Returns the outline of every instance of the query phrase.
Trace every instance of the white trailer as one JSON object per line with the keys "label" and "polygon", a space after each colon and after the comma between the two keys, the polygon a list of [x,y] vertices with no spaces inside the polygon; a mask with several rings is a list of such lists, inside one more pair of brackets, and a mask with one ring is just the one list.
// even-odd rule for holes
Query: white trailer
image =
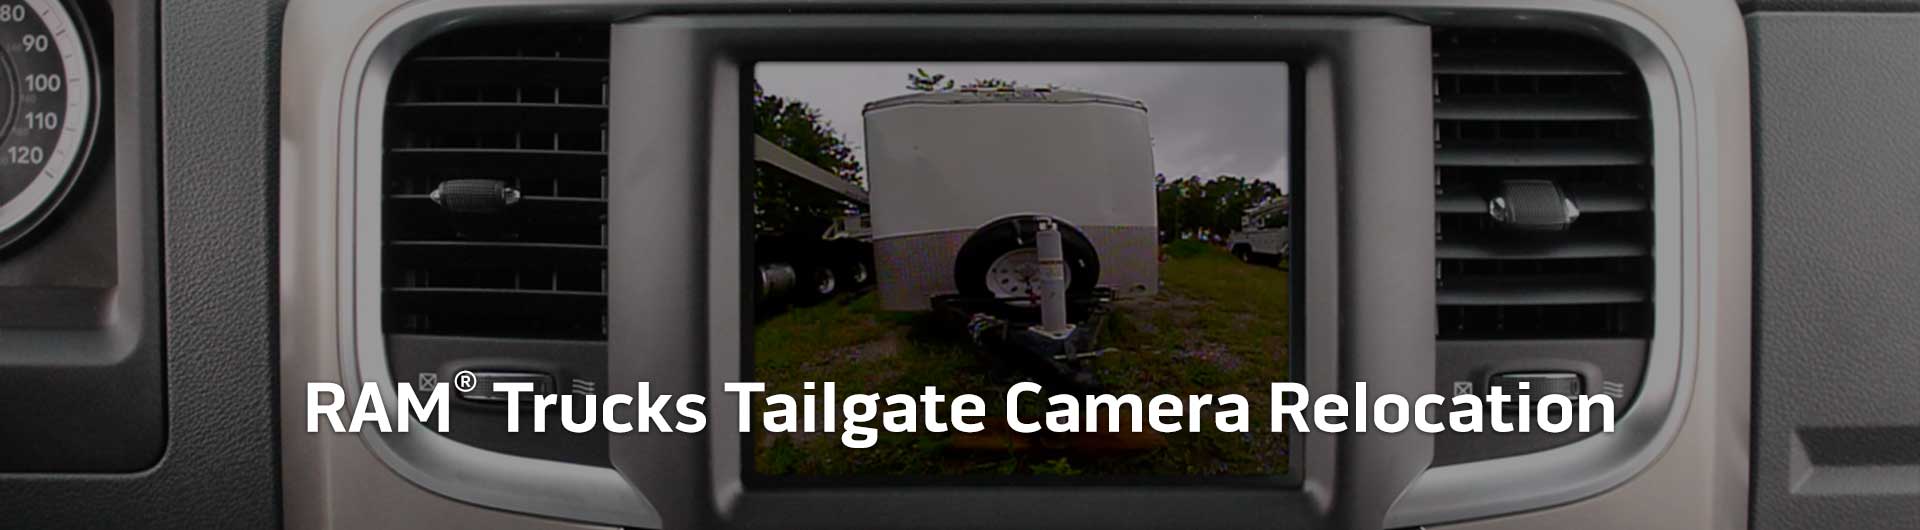
{"label": "white trailer", "polygon": [[1044,89],[998,89],[909,94],[868,103],[864,110],[867,160],[877,281],[883,307],[890,310],[929,310],[934,296],[986,294],[1013,303],[1039,298],[1038,257],[1031,242],[1035,221],[1044,218],[1060,222],[1065,240],[1069,293],[1106,287],[1118,298],[1148,296],[1158,290],[1157,216],[1152,145],[1145,106],[1137,101],[1084,92]]}

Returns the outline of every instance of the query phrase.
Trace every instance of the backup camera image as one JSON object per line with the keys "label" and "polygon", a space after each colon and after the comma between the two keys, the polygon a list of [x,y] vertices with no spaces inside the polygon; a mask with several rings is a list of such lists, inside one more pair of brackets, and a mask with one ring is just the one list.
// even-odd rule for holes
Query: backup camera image
{"label": "backup camera image", "polygon": [[[946,396],[976,394],[988,400],[983,431],[881,433],[873,448],[847,448],[835,433],[753,433],[748,437],[754,473],[768,477],[930,476],[1268,476],[1288,473],[1287,437],[1266,418],[1269,383],[1290,380],[1292,255],[1288,70],[1283,63],[761,62],[754,68],[751,264],[753,310],[748,380],[767,382],[769,394],[816,394],[831,381],[839,394],[920,394],[930,385]],[[1248,433],[1217,432],[1208,420],[1199,432],[1163,432],[1107,420],[1135,416],[1144,405],[1080,411],[1081,432],[1017,433],[1000,414],[1011,384],[1038,382],[1048,395],[1244,395],[1250,400]],[[1039,421],[1048,411],[1044,394],[1018,402],[1024,421]],[[1187,411],[1211,418],[1215,404]]]}

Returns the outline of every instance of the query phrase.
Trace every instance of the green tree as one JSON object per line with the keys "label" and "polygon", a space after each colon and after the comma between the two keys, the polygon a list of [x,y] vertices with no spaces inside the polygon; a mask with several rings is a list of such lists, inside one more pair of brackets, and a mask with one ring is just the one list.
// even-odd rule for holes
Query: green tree
{"label": "green tree", "polygon": [[908,80],[907,89],[920,92],[934,92],[954,89],[955,82],[943,74],[927,72],[925,69],[921,68],[907,74]]}
{"label": "green tree", "polygon": [[[930,72],[921,67],[916,70],[907,74],[907,89],[919,92],[935,92],[956,90],[956,81],[943,73]],[[1026,86],[1014,80],[994,77],[996,78],[979,78],[967,83],[958,85],[958,89],[979,89],[1012,88]],[[1054,85],[1047,85],[1050,89]]]}
{"label": "green tree", "polygon": [[987,89],[1004,88],[1013,88],[1025,86],[1016,81],[1000,78],[979,78],[963,86],[963,88]]}
{"label": "green tree", "polygon": [[1194,237],[1204,236],[1219,214],[1217,200],[1209,195],[1210,189],[1195,175],[1176,181],[1178,211],[1183,221],[1182,232],[1193,232]]}
{"label": "green tree", "polygon": [[[819,110],[808,103],[768,93],[756,82],[753,93],[755,134],[856,185],[864,185],[861,165],[847,139],[825,122]],[[756,165],[753,186],[756,233],[764,235],[787,234],[802,235],[823,232],[833,219],[848,212],[854,205],[838,195],[810,184]]]}
{"label": "green tree", "polygon": [[1284,197],[1276,183],[1231,175],[1222,175],[1205,181],[1196,175],[1170,180],[1164,175],[1157,175],[1156,182],[1158,221],[1164,238],[1169,240],[1187,236],[1201,237],[1211,235],[1224,237],[1242,228],[1244,211],[1257,205]]}
{"label": "green tree", "polygon": [[1243,227],[1243,214],[1247,209],[1281,196],[1278,186],[1272,182],[1241,177],[1222,175],[1207,183],[1207,197],[1217,203],[1215,215],[1207,227],[1212,233],[1224,236]]}

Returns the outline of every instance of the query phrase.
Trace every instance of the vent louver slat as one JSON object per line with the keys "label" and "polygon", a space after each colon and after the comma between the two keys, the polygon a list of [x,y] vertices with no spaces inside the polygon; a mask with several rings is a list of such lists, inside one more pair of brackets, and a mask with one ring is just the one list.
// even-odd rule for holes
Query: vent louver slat
{"label": "vent louver slat", "polygon": [[571,132],[580,131],[597,132],[608,111],[606,105],[532,102],[404,102],[388,105],[389,116],[405,120],[421,130],[511,132],[524,128]]}
{"label": "vent louver slat", "polygon": [[606,246],[571,244],[503,242],[478,243],[467,241],[407,241],[395,240],[388,243],[387,250],[390,261],[403,265],[428,266],[443,262],[481,262],[520,266],[558,265],[598,259],[606,253]]}
{"label": "vent louver slat", "polygon": [[[389,333],[518,338],[604,340],[606,333],[606,150],[608,35],[603,28],[515,27],[468,30],[439,37],[413,51],[395,70],[385,123],[385,305]],[[489,190],[488,195],[473,197],[474,189]],[[463,184],[442,189],[449,180]]]}
{"label": "vent louver slat", "polygon": [[[448,83],[497,83],[508,80],[547,79],[582,79],[606,75],[609,70],[605,49],[590,49],[581,42],[568,40],[578,38],[591,39],[590,30],[558,32],[544,41],[484,42],[475,39],[443,44],[442,49],[433,53],[450,54],[472,54],[491,53],[487,55],[431,55],[410,57],[409,69],[418,76]],[[551,55],[536,55],[540,52],[551,52]],[[584,54],[593,56],[577,56],[573,54]]]}
{"label": "vent louver slat", "polygon": [[1438,299],[1440,304],[1454,306],[1565,306],[1638,303],[1646,301],[1646,292],[1640,286],[1623,282],[1605,275],[1570,275],[1560,276],[1530,275],[1523,278],[1495,276],[1481,277],[1463,276],[1454,278],[1439,288]]}
{"label": "vent louver slat", "polygon": [[1585,145],[1570,142],[1559,145],[1531,145],[1524,143],[1503,143],[1492,145],[1479,145],[1463,142],[1450,146],[1444,146],[1436,151],[1435,162],[1439,167],[1505,167],[1528,168],[1615,166],[1636,166],[1646,163],[1645,152],[1637,149],[1600,145]]}
{"label": "vent louver slat", "polygon": [[1648,252],[1643,242],[1625,238],[1569,238],[1551,241],[1535,242],[1506,238],[1458,236],[1437,243],[1436,256],[1440,259],[1519,260],[1621,258],[1646,256]]}
{"label": "vent louver slat", "polygon": [[[1650,327],[1651,263],[1650,158],[1644,85],[1628,60],[1603,45],[1573,36],[1529,31],[1437,29],[1434,44],[1434,74],[1437,295],[1440,340],[1645,337]],[[1526,183],[1537,189],[1545,181],[1561,190],[1570,209],[1563,230],[1529,228],[1500,219],[1493,205],[1507,183]],[[1532,202],[1525,212],[1560,211],[1559,202]]]}
{"label": "vent louver slat", "polygon": [[[1507,47],[1503,43],[1483,42],[1468,44],[1458,40],[1450,43],[1436,43],[1433,71],[1437,75],[1545,77],[1562,76],[1619,76],[1628,73],[1623,63],[1602,55],[1566,54],[1564,48],[1527,50]],[[1536,37],[1510,32],[1504,34],[1524,39]],[[1469,38],[1492,35],[1496,32],[1482,32]],[[1464,32],[1455,31],[1452,35],[1457,36]],[[1552,40],[1558,36],[1546,36]]]}
{"label": "vent louver slat", "polygon": [[[1648,197],[1632,192],[1624,192],[1595,187],[1581,187],[1576,183],[1565,186],[1572,189],[1572,194],[1580,213],[1632,213],[1643,212],[1648,209]],[[1479,191],[1471,189],[1442,189],[1436,199],[1436,211],[1443,214],[1473,214],[1486,213],[1488,206],[1486,200]]]}
{"label": "vent louver slat", "polygon": [[1643,117],[1638,110],[1620,102],[1608,99],[1587,97],[1492,97],[1485,98],[1458,97],[1442,102],[1436,102],[1434,110],[1435,118],[1441,120],[1480,121],[1583,121],[1632,120]]}

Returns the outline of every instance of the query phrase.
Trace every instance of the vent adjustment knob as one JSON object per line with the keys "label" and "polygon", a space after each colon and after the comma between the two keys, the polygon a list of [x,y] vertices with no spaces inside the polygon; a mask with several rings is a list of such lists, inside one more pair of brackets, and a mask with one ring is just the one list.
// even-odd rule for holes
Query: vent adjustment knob
{"label": "vent adjustment knob", "polygon": [[443,182],[429,194],[429,198],[449,213],[462,214],[484,214],[497,213],[518,202],[522,196],[519,191],[506,185],[504,181],[489,179],[454,179]]}
{"label": "vent adjustment knob", "polygon": [[1498,194],[1488,202],[1488,213],[1497,222],[1514,229],[1540,231],[1561,231],[1566,229],[1581,215],[1573,201],[1565,195],[1554,181],[1533,179],[1502,180]]}

